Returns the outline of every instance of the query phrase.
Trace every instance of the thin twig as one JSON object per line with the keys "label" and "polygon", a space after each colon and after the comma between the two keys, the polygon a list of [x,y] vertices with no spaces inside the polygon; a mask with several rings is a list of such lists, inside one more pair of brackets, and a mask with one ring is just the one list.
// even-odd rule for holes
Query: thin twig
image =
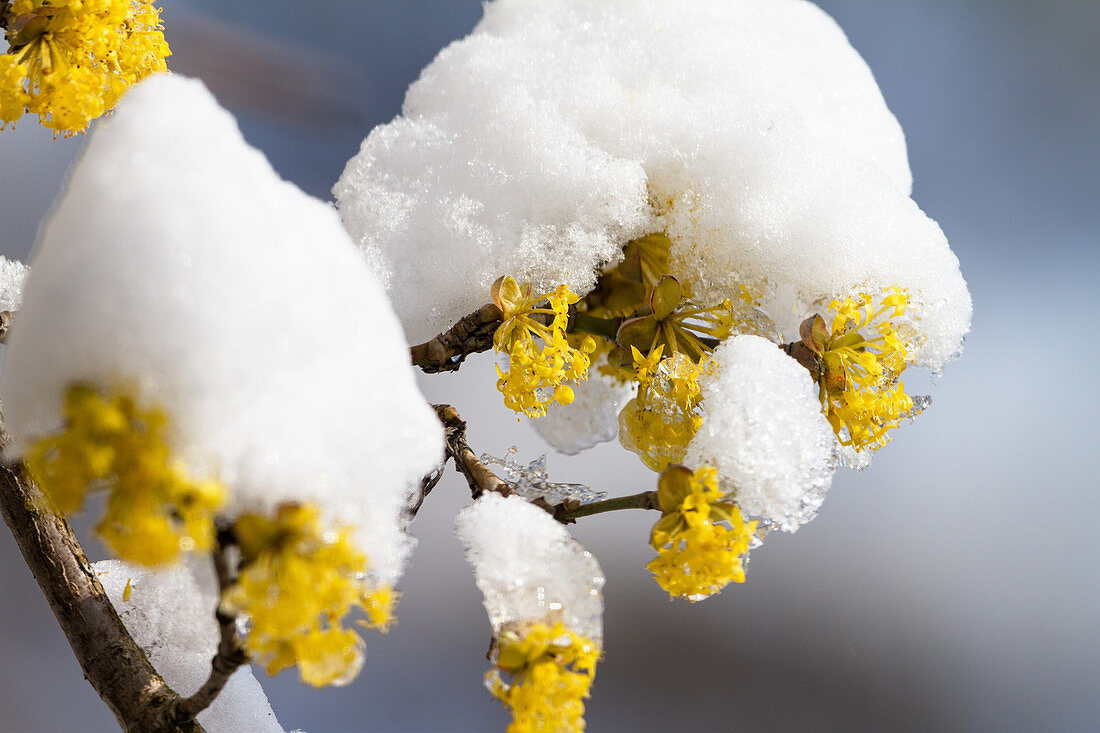
{"label": "thin twig", "polygon": [[647,491],[633,495],[603,500],[577,506],[565,504],[560,505],[552,511],[555,519],[562,523],[573,523],[579,518],[617,510],[632,509],[659,510],[657,491]]}
{"label": "thin twig", "polygon": [[487,304],[476,311],[464,317],[452,327],[429,341],[410,348],[411,363],[427,373],[436,373],[448,371],[457,371],[467,356],[489,350],[493,345],[493,335],[502,318],[501,310],[495,304]]}
{"label": "thin twig", "polygon": [[421,507],[425,499],[431,492],[442,478],[448,456],[445,456],[443,461],[421,479],[417,494],[417,498],[414,504],[408,508],[408,512],[409,518],[415,518]]}
{"label": "thin twig", "polygon": [[[219,629],[219,643],[211,664],[211,673],[201,688],[188,698],[178,700],[174,707],[174,716],[179,723],[192,720],[215,700],[236,670],[250,661],[245,643],[238,630],[236,614],[226,613],[219,604],[215,614]],[[229,557],[230,547],[236,543],[231,530],[219,530],[217,538],[217,546],[213,554],[213,561],[219,588],[219,597],[236,581],[236,572],[230,566]]]}
{"label": "thin twig", "polygon": [[456,468],[466,479],[471,491],[472,498],[477,499],[486,491],[508,496],[514,493],[509,484],[498,477],[483,464],[469,446],[465,438],[466,424],[455,408],[449,405],[433,405],[445,429],[446,449],[447,456],[453,459]]}
{"label": "thin twig", "polygon": [[[488,491],[507,496],[515,493],[511,486],[497,476],[484,465],[469,446],[465,439],[466,424],[452,405],[433,405],[445,429],[447,457],[453,458],[456,468],[466,479],[475,500]],[[578,518],[608,512],[627,509],[659,510],[657,491],[646,491],[638,494],[579,505],[576,501],[566,501],[553,506],[541,498],[530,502],[548,512],[558,521],[564,524],[574,523]]]}
{"label": "thin twig", "polygon": [[0,311],[0,343],[6,343],[7,336],[15,315],[13,311]]}

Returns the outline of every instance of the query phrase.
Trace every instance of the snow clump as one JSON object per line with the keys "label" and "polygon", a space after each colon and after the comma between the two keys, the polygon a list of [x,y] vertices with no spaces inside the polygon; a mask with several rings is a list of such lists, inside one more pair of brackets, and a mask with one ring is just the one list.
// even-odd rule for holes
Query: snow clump
{"label": "snow clump", "polygon": [[917,365],[937,369],[958,354],[970,323],[971,299],[943,232],[910,198],[911,178],[903,135],[866,65],[834,22],[816,6],[802,0],[604,0],[500,0],[486,4],[484,18],[469,36],[444,49],[408,91],[401,117],[372,131],[334,188],[342,219],[388,291],[410,340],[426,340],[486,302],[492,281],[508,273],[544,292],[563,282],[582,295],[592,288],[601,270],[620,261],[623,244],[648,233],[665,232],[672,240],[672,274],[691,284],[695,298],[718,303],[746,286],[790,342],[797,339],[798,324],[821,306],[858,290],[881,292],[896,284],[910,292]]}
{"label": "snow clump", "polygon": [[821,409],[816,388],[806,370],[767,339],[748,335],[730,338],[713,352],[717,368],[700,379],[707,416],[687,449],[686,464],[694,466],[708,464],[718,469],[720,489],[731,494],[745,513],[790,532],[814,518],[835,473],[835,437]]}
{"label": "snow clump", "polygon": [[602,628],[604,574],[594,556],[582,547],[549,513],[517,496],[504,497],[488,492],[458,514],[456,530],[475,573],[476,584],[483,594],[484,602],[495,637],[512,624],[561,622],[568,630],[598,642],[603,637]]}
{"label": "snow clump", "polygon": [[269,514],[282,502],[316,503],[330,524],[355,526],[354,543],[369,556],[374,581],[391,585],[400,573],[412,542],[404,530],[404,511],[411,487],[440,461],[442,426],[415,386],[404,336],[381,288],[349,240],[333,209],[280,179],[262,154],[245,143],[234,119],[198,81],[167,75],[151,78],[128,92],[111,118],[98,125],[40,233],[22,307],[11,332],[0,387],[7,426],[15,438],[12,453],[21,454],[38,439],[62,429],[65,393],[75,382],[130,393],[141,406],[160,408],[169,418],[169,445],[194,478],[218,478],[229,487],[228,518],[247,511]]}
{"label": "snow clump", "polygon": [[17,260],[12,260],[0,255],[0,311],[13,311],[18,310],[22,300],[23,285],[28,272],[27,266]]}

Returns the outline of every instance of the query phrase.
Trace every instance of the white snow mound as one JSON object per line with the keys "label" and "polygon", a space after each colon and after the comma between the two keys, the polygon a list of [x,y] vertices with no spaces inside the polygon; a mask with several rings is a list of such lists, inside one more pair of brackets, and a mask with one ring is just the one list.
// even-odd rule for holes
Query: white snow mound
{"label": "white snow mound", "polygon": [[424,341],[486,302],[492,281],[508,273],[545,291],[563,282],[582,294],[591,289],[601,268],[618,260],[624,243],[646,233],[665,232],[673,239],[673,273],[692,282],[696,296],[717,302],[746,285],[763,295],[762,306],[793,341],[800,321],[828,301],[860,288],[879,292],[895,284],[910,289],[919,336],[917,364],[937,369],[957,355],[970,321],[970,297],[944,234],[910,199],[911,179],[903,135],[864,62],[828,15],[804,0],[495,0],[471,35],[444,49],[407,92],[402,116],[372,131],[334,189],[343,221],[388,290],[410,340]]}
{"label": "white snow mound", "polygon": [[0,386],[6,422],[19,454],[35,439],[62,428],[62,399],[74,381],[132,392],[142,405],[160,407],[169,415],[172,446],[196,477],[219,477],[231,488],[230,514],[245,511],[271,512],[281,501],[317,502],[330,522],[354,525],[378,582],[391,583],[399,576],[412,542],[403,529],[403,512],[411,487],[438,463],[442,449],[441,425],[415,386],[404,336],[379,284],[354,248],[333,209],[279,178],[262,154],[245,143],[234,120],[198,81],[166,74],[145,81],[126,94],[113,117],[97,125],[39,237],[22,306],[11,332]]}

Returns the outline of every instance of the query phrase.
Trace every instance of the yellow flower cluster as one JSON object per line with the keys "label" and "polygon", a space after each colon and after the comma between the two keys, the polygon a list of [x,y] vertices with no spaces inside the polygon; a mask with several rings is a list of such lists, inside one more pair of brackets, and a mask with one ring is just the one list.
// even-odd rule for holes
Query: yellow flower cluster
{"label": "yellow flower cluster", "polygon": [[[511,277],[502,277],[493,285],[492,299],[503,314],[502,322],[494,334],[494,348],[509,355],[509,368],[506,372],[497,366],[498,379],[497,388],[503,394],[508,408],[535,418],[545,415],[546,407],[553,402],[569,405],[573,400],[573,390],[566,382],[586,379],[591,354],[596,348],[595,340],[586,336],[578,349],[571,345],[565,333],[568,320],[568,307],[579,299],[566,285],[560,285],[554,292],[533,296],[530,283],[522,287]],[[549,307],[537,307],[545,300]]]}
{"label": "yellow flower cluster", "polygon": [[166,59],[171,53],[161,31],[160,11],[148,0],[13,0],[7,14],[8,53],[0,56],[0,127],[16,121],[25,113],[36,113],[44,126],[69,134],[85,130],[91,120],[110,110],[128,87],[149,75],[166,69]]}
{"label": "yellow flower cluster", "polygon": [[682,597],[695,602],[718,592],[730,582],[743,582],[745,577],[743,563],[757,525],[755,521],[745,523],[738,507],[731,503],[722,501],[724,495],[717,487],[717,469],[706,465],[694,472],[682,466],[671,466],[660,476],[658,496],[662,517],[652,529],[650,544],[659,554],[646,566],[655,576],[659,585],[673,597]]}
{"label": "yellow flower cluster", "polygon": [[361,626],[385,630],[391,622],[394,593],[389,587],[368,588],[364,580],[368,559],[353,546],[349,538],[350,529],[327,531],[322,527],[318,508],[313,505],[281,504],[273,520],[257,514],[244,514],[234,525],[242,556],[242,569],[236,583],[225,591],[221,602],[229,612],[246,614],[251,624],[247,642],[250,652],[273,674],[296,664],[303,681],[316,687],[349,683],[358,673],[364,660],[363,641],[355,631],[343,627],[345,617],[358,608],[368,617],[358,622]]}
{"label": "yellow flower cluster", "polygon": [[[904,314],[908,303],[908,294],[895,286],[879,302],[877,310],[872,296],[865,294],[832,303],[829,310],[835,312],[829,337],[825,340],[822,357],[823,371],[820,382],[820,397],[830,423],[842,444],[856,448],[877,450],[889,441],[888,433],[913,409],[913,400],[905,392],[899,377],[913,357],[891,320]],[[875,333],[874,337],[861,333],[861,329]]]}
{"label": "yellow flower cluster", "polygon": [[701,394],[699,379],[711,366],[707,360],[697,364],[680,351],[662,360],[663,346],[657,346],[646,358],[637,348],[632,347],[638,391],[637,396],[624,406],[619,415],[621,444],[638,455],[648,468],[660,472],[671,463],[677,463],[682,460],[689,444],[703,422],[700,408]]}
{"label": "yellow flower cluster", "polygon": [[140,409],[131,397],[122,393],[108,398],[89,386],[75,385],[67,391],[64,410],[66,425],[61,433],[40,439],[29,450],[25,460],[31,475],[60,512],[78,512],[88,490],[100,488],[108,492],[106,514],[96,527],[99,534],[122,559],[150,565],[173,561],[181,551],[210,549],[214,541],[213,514],[225,502],[226,488],[217,481],[192,481],[182,464],[172,458],[166,439],[167,419],[159,409]]}
{"label": "yellow flower cluster", "polygon": [[551,627],[544,623],[531,624],[520,632],[506,631],[494,642],[494,669],[486,674],[486,683],[491,692],[512,710],[513,720],[507,729],[508,733],[568,733],[585,730],[583,699],[588,697],[600,651],[599,645],[592,640],[568,630],[560,622]]}

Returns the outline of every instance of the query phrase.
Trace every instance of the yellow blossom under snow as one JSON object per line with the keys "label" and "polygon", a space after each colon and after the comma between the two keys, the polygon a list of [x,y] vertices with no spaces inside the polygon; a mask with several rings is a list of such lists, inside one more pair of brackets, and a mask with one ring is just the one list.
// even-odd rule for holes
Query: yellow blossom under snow
{"label": "yellow blossom under snow", "polygon": [[[566,382],[586,379],[590,360],[589,355],[597,348],[594,339],[585,336],[579,348],[572,347],[565,333],[568,320],[568,307],[579,299],[567,286],[561,285],[552,293],[533,295],[531,284],[520,287],[512,277],[503,277],[493,285],[492,298],[503,314],[502,322],[494,335],[494,348],[509,355],[509,367],[506,371],[497,366],[498,390],[504,395],[506,407],[535,418],[545,415],[547,405],[556,402],[569,405],[573,400],[573,390]],[[549,317],[548,324],[532,316]],[[549,307],[536,307],[545,300]]]}
{"label": "yellow blossom under snow", "polygon": [[128,87],[149,75],[166,69],[166,59],[171,53],[161,31],[160,10],[147,0],[13,0],[7,15],[8,52],[0,56],[0,126],[15,122],[25,113],[37,114],[43,126],[69,134],[85,130],[91,120],[110,110]]}
{"label": "yellow blossom under snow", "polygon": [[69,389],[65,401],[66,426],[60,433],[39,439],[29,450],[25,459],[29,472],[59,511],[70,513],[80,510],[88,490],[104,489],[108,494],[105,515],[96,527],[99,534],[122,559],[149,565],[172,561],[181,551],[210,549],[214,538],[213,514],[225,502],[226,488],[217,481],[192,481],[182,464],[173,457],[166,441],[167,416],[158,409],[140,409],[126,393],[107,398],[90,386],[76,385]]}
{"label": "yellow blossom under snow", "polygon": [[584,730],[584,699],[588,697],[601,651],[597,642],[568,630],[560,621],[552,627],[544,623],[535,623],[520,630],[503,632],[495,641],[493,656],[495,668],[486,674],[487,685],[492,693],[512,710],[513,720],[507,729],[508,733],[564,733]]}
{"label": "yellow blossom under snow", "polygon": [[743,563],[758,522],[745,522],[738,507],[731,503],[722,501],[723,493],[717,488],[717,470],[707,465],[693,472],[682,466],[671,466],[660,476],[658,496],[662,517],[652,528],[650,543],[657,552],[657,557],[647,565],[661,587],[672,596],[696,601],[718,592],[730,582],[743,582],[745,578]]}
{"label": "yellow blossom under snow", "polygon": [[913,357],[891,320],[902,315],[908,304],[908,293],[895,286],[875,305],[875,299],[866,293],[830,304],[830,310],[835,313],[828,338],[824,342],[822,355],[823,371],[820,381],[820,396],[828,419],[841,443],[859,449],[878,449],[889,441],[888,433],[913,409],[913,401],[905,391],[899,377]]}
{"label": "yellow blossom under snow", "polygon": [[280,506],[273,520],[255,513],[240,517],[234,527],[241,549],[243,566],[236,583],[225,592],[222,602],[228,611],[246,614],[251,625],[247,641],[248,649],[271,675],[295,664],[303,681],[316,687],[347,684],[358,674],[364,658],[363,641],[356,632],[343,626],[347,616],[358,608],[366,617],[358,625],[385,630],[391,622],[395,593],[386,586],[370,588],[364,579],[369,562],[350,542],[350,528],[327,532],[322,526],[316,505],[285,504]]}
{"label": "yellow blossom under snow", "polygon": [[683,458],[689,444],[702,424],[700,376],[711,367],[707,360],[697,364],[685,354],[678,352],[662,360],[663,346],[658,346],[646,357],[632,347],[635,369],[635,377],[639,383],[637,395],[620,412],[620,441],[624,447],[636,453],[647,467],[655,471],[662,471],[671,463],[679,463]]}

